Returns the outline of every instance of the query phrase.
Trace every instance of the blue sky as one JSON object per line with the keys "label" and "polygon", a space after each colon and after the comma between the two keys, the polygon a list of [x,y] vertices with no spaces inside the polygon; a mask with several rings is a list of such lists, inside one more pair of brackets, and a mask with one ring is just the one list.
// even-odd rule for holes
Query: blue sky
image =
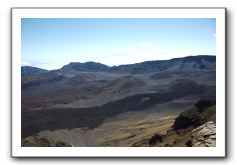
{"label": "blue sky", "polygon": [[216,55],[216,20],[211,18],[143,18],[74,18],[22,18],[22,65],[28,65],[48,69],[57,69],[71,62],[85,62],[90,61],[99,62],[110,66],[124,64],[128,64],[151,60],[161,60],[192,55]]}

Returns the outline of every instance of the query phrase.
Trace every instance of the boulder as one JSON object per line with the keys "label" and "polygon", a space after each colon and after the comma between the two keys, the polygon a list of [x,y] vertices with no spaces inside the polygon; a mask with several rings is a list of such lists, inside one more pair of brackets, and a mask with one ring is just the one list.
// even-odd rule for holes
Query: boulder
{"label": "boulder", "polygon": [[215,147],[216,145],[216,126],[214,122],[212,121],[210,121],[198,127],[192,131],[192,135],[189,143],[188,144],[194,147]]}

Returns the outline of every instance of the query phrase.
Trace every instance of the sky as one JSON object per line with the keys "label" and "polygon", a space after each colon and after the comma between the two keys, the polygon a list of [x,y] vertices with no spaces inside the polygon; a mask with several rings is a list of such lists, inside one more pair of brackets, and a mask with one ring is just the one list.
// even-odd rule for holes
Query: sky
{"label": "sky", "polygon": [[135,63],[154,60],[164,60],[178,57],[182,57],[192,55],[216,55],[216,22],[215,18],[22,18],[21,23],[21,42],[22,66],[33,66],[51,70],[58,69],[71,62],[86,62],[90,61],[97,62],[110,66]]}

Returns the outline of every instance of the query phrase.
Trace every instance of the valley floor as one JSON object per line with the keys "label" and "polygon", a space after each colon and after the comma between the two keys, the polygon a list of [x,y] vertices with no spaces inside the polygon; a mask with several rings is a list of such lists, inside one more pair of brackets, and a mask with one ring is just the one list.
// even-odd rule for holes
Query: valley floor
{"label": "valley floor", "polygon": [[76,147],[83,146],[88,147],[99,146],[103,147],[107,146],[116,147],[141,146],[149,146],[148,142],[150,137],[156,133],[165,134],[170,127],[174,124],[175,117],[184,109],[192,106],[192,104],[184,104],[178,108],[170,108],[170,103],[165,103],[145,111],[140,111],[128,112],[120,114],[112,118],[106,119],[103,124],[98,127],[93,129],[81,128],[65,129],[61,129],[53,131],[45,130],[40,132],[38,136],[47,137],[56,141],[64,141],[71,144]]}

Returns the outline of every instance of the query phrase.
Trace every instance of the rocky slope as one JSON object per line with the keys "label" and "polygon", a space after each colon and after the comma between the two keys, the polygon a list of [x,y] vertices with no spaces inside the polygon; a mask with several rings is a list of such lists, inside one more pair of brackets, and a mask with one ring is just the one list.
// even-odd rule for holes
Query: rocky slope
{"label": "rocky slope", "polygon": [[70,144],[63,141],[57,140],[59,141],[55,141],[51,139],[50,139],[47,137],[33,136],[32,136],[22,139],[22,146],[25,147],[72,147],[72,145],[70,145]]}
{"label": "rocky slope", "polygon": [[150,138],[142,143],[138,143],[133,146],[146,146],[169,147],[215,147],[216,143],[216,129],[215,118],[216,114],[215,107],[215,101],[200,100],[196,103],[194,108],[183,112],[176,118],[173,125],[165,134],[159,132],[150,137]]}

